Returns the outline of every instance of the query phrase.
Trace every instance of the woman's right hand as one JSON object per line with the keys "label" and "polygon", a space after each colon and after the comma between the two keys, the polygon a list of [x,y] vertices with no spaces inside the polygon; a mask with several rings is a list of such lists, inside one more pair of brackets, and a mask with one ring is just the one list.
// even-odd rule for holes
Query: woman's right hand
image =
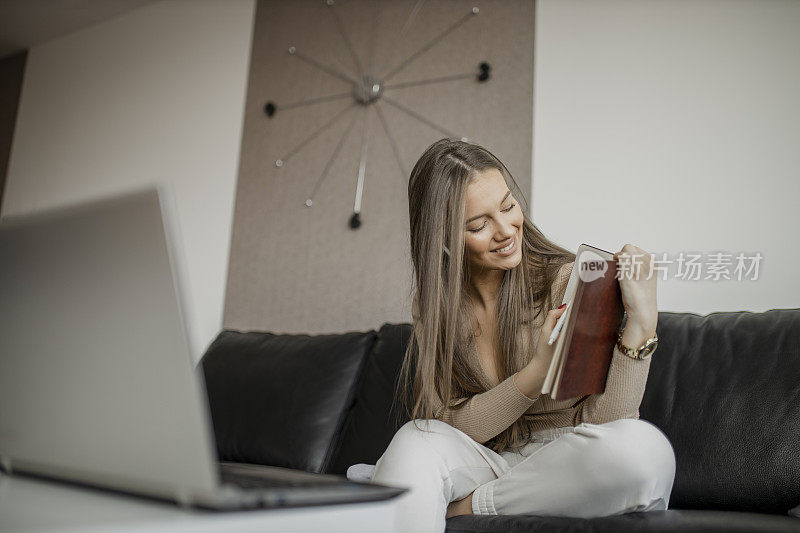
{"label": "woman's right hand", "polygon": [[554,341],[552,345],[548,345],[549,338],[553,331],[558,320],[566,311],[566,304],[562,304],[559,308],[549,311],[546,316],[536,347],[531,364],[536,359],[544,359],[548,368],[553,357],[557,341]]}
{"label": "woman's right hand", "polygon": [[533,399],[539,397],[558,341],[548,346],[548,341],[557,321],[566,311],[566,303],[560,307],[549,311],[546,316],[536,345],[534,355],[530,362],[515,375],[515,382],[519,390],[528,397]]}

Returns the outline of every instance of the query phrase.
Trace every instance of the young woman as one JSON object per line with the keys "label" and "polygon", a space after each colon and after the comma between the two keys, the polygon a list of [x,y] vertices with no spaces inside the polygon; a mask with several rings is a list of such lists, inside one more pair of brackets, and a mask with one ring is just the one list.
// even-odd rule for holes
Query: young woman
{"label": "young woman", "polygon": [[[415,165],[409,181],[410,240],[416,287],[413,308],[413,331],[401,372],[407,390],[397,397],[412,399],[406,410],[411,420],[400,428],[375,466],[373,481],[411,488],[398,501],[398,531],[443,532],[446,518],[462,514],[525,514],[591,517],[667,508],[675,474],[675,456],[669,440],[656,426],[638,418],[651,358],[633,359],[615,347],[605,393],[558,401],[539,394],[556,345],[546,343],[564,307],[553,309],[562,300],[576,255],[548,240],[530,220],[524,198],[506,167],[483,146],[443,138],[430,146]],[[655,335],[657,319],[656,276],[646,276],[650,259],[644,254],[641,272],[621,276],[620,285],[627,318],[621,339],[625,347],[638,348]],[[627,243],[615,256],[620,262],[644,251]]]}

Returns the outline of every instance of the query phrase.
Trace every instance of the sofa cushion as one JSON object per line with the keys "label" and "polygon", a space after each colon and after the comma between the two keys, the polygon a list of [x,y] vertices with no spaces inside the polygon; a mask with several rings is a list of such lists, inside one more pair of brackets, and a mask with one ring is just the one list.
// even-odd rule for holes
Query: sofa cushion
{"label": "sofa cushion", "polygon": [[209,347],[201,361],[220,460],[279,466],[317,472],[327,471],[347,413],[352,405],[355,390],[364,362],[376,339],[376,331],[321,335],[291,335],[223,330]]}
{"label": "sofa cushion", "polygon": [[411,335],[411,324],[392,324],[386,323],[380,328],[375,345],[366,362],[362,380],[358,386],[353,407],[346,419],[339,449],[331,466],[330,473],[345,474],[350,465],[358,463],[374,464],[389,444],[394,434],[407,420],[398,401],[393,404],[401,363]]}
{"label": "sofa cushion", "polygon": [[677,470],[670,503],[670,509],[719,509],[784,514],[800,501],[800,385],[800,309],[777,309],[761,313],[745,312],[717,312],[704,316],[688,313],[660,312],[658,324],[659,347],[653,356],[647,385],[639,415],[661,428],[672,442],[676,454]]}
{"label": "sofa cushion", "polygon": [[669,533],[749,533],[754,531],[774,533],[797,532],[800,523],[794,517],[723,511],[670,510],[663,511],[634,512],[605,517],[589,518],[553,517],[529,515],[467,515],[452,517],[447,520],[446,533],[507,533],[574,532],[601,533],[635,532],[652,533],[658,532]]}

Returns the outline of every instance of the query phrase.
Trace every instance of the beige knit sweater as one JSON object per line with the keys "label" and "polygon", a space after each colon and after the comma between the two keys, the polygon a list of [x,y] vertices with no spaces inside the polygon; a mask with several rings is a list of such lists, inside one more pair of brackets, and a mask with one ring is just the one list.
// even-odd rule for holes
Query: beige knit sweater
{"label": "beige knit sweater", "polygon": [[[512,375],[498,384],[491,382],[481,366],[473,336],[471,361],[487,391],[466,399],[466,406],[458,410],[447,409],[437,417],[464,432],[479,443],[487,443],[521,417],[527,421],[531,431],[577,425],[582,422],[600,424],[622,418],[639,418],[639,407],[642,400],[649,371],[651,359],[637,360],[624,355],[615,347],[604,393],[555,401],[547,395],[539,395],[530,399],[517,388]],[[551,288],[552,301],[561,304],[574,263],[573,262],[562,266]],[[531,342],[536,346],[545,319],[543,314],[536,319]],[[419,318],[418,302],[415,296],[411,311],[415,321]],[[528,348],[527,362],[533,357],[533,349]],[[437,412],[442,412],[441,403]]]}

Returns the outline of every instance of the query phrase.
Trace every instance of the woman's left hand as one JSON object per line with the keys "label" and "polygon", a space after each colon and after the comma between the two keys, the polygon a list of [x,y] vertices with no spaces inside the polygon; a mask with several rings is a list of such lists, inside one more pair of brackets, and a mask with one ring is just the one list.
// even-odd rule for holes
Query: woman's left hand
{"label": "woman's left hand", "polygon": [[620,251],[614,254],[614,258],[618,263],[618,271],[617,276],[620,286],[624,308],[628,316],[628,324],[635,323],[645,331],[655,331],[658,317],[657,304],[657,278],[656,273],[651,271],[652,255],[640,248],[631,244],[625,244]]}

